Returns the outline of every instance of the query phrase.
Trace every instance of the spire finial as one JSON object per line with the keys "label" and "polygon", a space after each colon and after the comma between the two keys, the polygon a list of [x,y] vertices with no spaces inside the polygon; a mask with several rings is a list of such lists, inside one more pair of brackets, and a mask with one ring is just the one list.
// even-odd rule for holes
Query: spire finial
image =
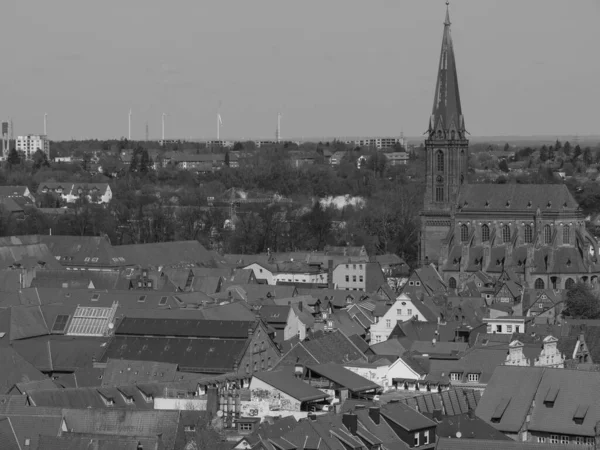
{"label": "spire finial", "polygon": [[446,0],[447,11],[446,12],[446,18],[444,23],[447,27],[448,26],[451,24],[449,17],[449,0]]}

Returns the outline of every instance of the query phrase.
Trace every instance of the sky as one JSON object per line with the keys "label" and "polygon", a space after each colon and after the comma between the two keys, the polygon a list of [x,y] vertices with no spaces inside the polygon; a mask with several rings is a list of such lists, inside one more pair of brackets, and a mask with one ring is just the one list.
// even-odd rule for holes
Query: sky
{"label": "sky", "polygon": [[[43,132],[43,115],[48,113],[48,132],[50,139],[121,138],[128,134],[128,112],[132,109],[132,139],[144,139],[147,122],[151,139],[161,138],[161,113],[166,113],[165,138],[216,139],[218,110],[222,117],[221,139],[274,138],[278,112],[282,113],[281,126],[282,138],[388,135],[420,136],[426,129],[431,112],[446,8],[444,0],[105,0],[4,0],[0,33],[0,119],[12,117],[15,135]],[[599,87],[600,0],[451,0],[450,13],[463,110],[468,131],[475,136],[600,134]]]}

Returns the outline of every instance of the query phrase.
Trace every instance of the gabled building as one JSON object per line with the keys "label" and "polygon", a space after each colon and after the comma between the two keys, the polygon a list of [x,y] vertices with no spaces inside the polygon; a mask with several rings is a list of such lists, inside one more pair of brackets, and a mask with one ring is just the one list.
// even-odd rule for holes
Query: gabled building
{"label": "gabled building", "polygon": [[235,372],[241,374],[247,374],[272,368],[278,363],[280,356],[278,348],[273,341],[271,333],[262,321],[187,320],[169,319],[139,319],[125,317],[116,328],[115,333],[99,360],[100,363],[107,363],[109,359],[131,359],[179,364],[180,371],[213,374]]}

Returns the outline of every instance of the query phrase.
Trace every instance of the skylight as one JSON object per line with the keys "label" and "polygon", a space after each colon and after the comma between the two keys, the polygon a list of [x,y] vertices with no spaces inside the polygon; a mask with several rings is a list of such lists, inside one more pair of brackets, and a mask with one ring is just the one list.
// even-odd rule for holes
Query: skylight
{"label": "skylight", "polygon": [[140,296],[139,295],[138,302],[145,302],[146,298],[146,296],[144,295]]}
{"label": "skylight", "polygon": [[91,301],[98,301],[100,296],[100,294],[93,294],[91,298]]}
{"label": "skylight", "polygon": [[159,306],[163,306],[167,304],[168,298],[167,296],[163,296],[159,301]]}
{"label": "skylight", "polygon": [[70,315],[57,315],[51,331],[51,333],[63,334],[65,332]]}

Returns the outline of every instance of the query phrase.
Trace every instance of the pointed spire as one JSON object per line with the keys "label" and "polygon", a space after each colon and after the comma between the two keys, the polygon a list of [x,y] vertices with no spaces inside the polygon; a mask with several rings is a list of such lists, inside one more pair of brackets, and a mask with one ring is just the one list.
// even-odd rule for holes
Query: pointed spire
{"label": "pointed spire", "polygon": [[446,2],[447,9],[444,24],[444,28],[438,73],[433,109],[428,131],[432,135],[440,136],[444,139],[451,139],[454,134],[455,139],[460,139],[464,138],[465,129],[461,106],[455,57],[454,52],[450,29],[449,2]]}

